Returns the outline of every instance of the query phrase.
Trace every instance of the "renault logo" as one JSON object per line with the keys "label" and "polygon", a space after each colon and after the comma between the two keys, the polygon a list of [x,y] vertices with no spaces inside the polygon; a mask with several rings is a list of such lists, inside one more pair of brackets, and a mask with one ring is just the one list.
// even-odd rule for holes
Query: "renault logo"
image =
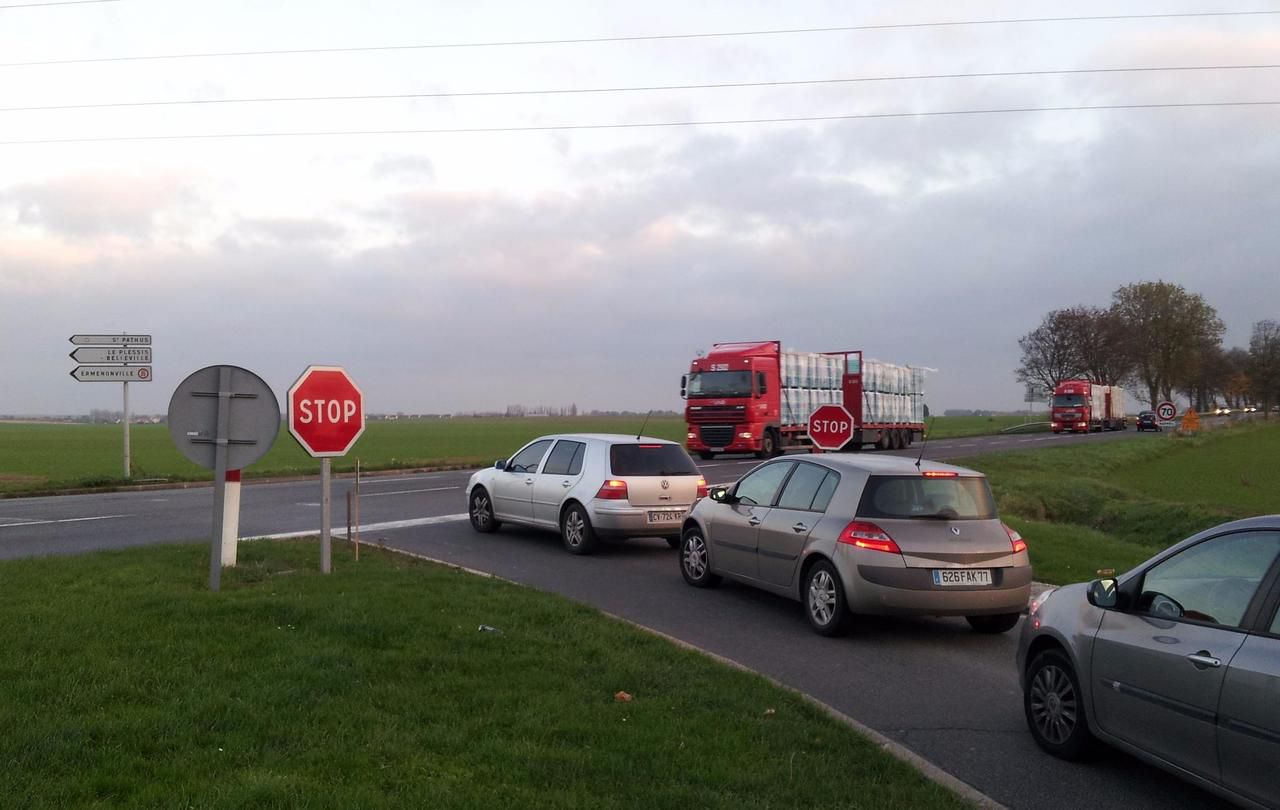
{"label": "renault logo", "polygon": [[953,527],[949,528],[953,535],[958,536],[960,535],[960,528],[958,527]]}
{"label": "renault logo", "polygon": [[661,481],[661,488],[666,491],[670,486],[669,481],[665,479]]}

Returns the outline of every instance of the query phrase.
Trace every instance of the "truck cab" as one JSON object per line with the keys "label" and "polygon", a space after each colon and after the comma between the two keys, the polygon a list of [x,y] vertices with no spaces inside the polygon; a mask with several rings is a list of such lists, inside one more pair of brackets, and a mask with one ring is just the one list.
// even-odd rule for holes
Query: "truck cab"
{"label": "truck cab", "polygon": [[777,455],[781,446],[780,421],[780,342],[763,342],[718,344],[705,356],[694,360],[682,381],[681,393],[686,400],[687,448],[703,458],[711,458],[718,453],[754,453],[763,459]]}

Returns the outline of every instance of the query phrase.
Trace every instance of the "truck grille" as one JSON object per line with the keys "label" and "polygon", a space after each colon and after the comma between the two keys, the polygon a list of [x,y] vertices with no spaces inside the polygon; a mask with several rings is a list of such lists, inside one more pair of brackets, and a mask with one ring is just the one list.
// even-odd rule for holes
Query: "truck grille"
{"label": "truck grille", "polygon": [[741,419],[745,411],[744,406],[690,406],[688,416],[690,424],[699,424],[718,423],[722,425],[727,420],[736,420]]}
{"label": "truck grille", "polygon": [[701,437],[703,442],[710,447],[725,447],[732,443],[734,437],[735,429],[733,425],[717,425],[715,426],[707,425],[701,427]]}

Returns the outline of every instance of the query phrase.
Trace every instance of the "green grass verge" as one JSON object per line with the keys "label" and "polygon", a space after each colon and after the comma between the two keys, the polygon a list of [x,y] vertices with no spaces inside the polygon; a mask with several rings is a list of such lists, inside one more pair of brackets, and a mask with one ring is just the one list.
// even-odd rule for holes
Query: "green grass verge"
{"label": "green grass verge", "polygon": [[[957,438],[997,434],[1007,429],[1023,425],[1029,421],[1048,422],[1048,413],[1038,413],[1029,417],[1022,415],[978,416],[949,417],[945,416],[931,417],[927,422],[930,440],[938,439]],[[1048,427],[1040,427],[1034,430],[1030,429],[1026,432],[1044,431]]]}
{"label": "green grass verge", "polygon": [[[220,595],[206,591],[207,548],[177,546],[0,563],[6,618],[0,625],[0,793],[7,808],[399,807],[752,808],[791,807],[961,807],[961,800],[791,693],[556,596],[372,550],[355,563],[346,544],[335,544],[334,575],[319,575],[316,544],[300,542],[241,544],[241,566],[225,571]],[[633,702],[616,702],[617,691],[632,693]]]}
{"label": "green grass verge", "polygon": [[1212,525],[1238,518],[1280,512],[1280,466],[1271,462],[1280,454],[1280,425],[1255,423],[1214,431],[1190,438],[1158,434],[1122,441],[986,455],[958,462],[987,473],[1001,513],[1026,534],[1038,580],[1057,583],[1090,579],[1098,568],[1128,569],[1167,546]]}

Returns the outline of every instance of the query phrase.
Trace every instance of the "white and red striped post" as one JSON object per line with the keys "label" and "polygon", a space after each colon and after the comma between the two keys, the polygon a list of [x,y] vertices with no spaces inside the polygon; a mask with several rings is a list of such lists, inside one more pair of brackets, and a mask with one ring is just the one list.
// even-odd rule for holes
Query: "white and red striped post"
{"label": "white and red striped post", "polygon": [[221,563],[223,567],[235,567],[237,560],[238,530],[240,513],[241,469],[225,471],[225,499],[223,505],[223,514],[221,538]]}

